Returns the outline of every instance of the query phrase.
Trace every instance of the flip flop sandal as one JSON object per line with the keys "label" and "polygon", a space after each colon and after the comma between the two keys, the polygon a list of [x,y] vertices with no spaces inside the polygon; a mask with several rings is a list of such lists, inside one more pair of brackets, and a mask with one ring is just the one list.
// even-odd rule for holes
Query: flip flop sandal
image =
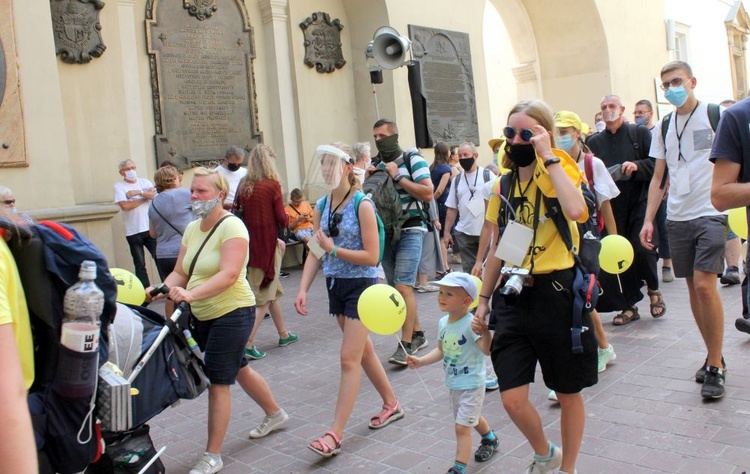
{"label": "flip flop sandal", "polygon": [[[379,429],[386,426],[392,422],[403,418],[404,412],[397,400],[392,405],[384,404],[381,412],[371,417],[369,425],[369,429]],[[373,424],[376,420],[379,424]]]}
{"label": "flip flop sandal", "polygon": [[[640,319],[637,307],[633,307],[625,310],[615,316],[612,323],[615,326],[619,326],[626,325],[632,322]],[[633,314],[628,316],[627,311],[631,312]]]}
{"label": "flip flop sandal", "polygon": [[[327,431],[324,435],[318,438],[309,444],[308,448],[317,454],[325,458],[329,458],[339,454],[341,450],[342,441],[333,431]],[[326,435],[330,437],[335,441],[335,446],[329,445],[325,440]],[[319,448],[315,447],[313,443],[318,443]]]}
{"label": "flip flop sandal", "polygon": [[[661,293],[659,290],[652,291],[648,290],[647,292],[649,297],[657,297],[657,300],[654,302],[650,302],[650,312],[653,318],[659,318],[666,314],[667,309]],[[656,310],[662,310],[659,312]]]}

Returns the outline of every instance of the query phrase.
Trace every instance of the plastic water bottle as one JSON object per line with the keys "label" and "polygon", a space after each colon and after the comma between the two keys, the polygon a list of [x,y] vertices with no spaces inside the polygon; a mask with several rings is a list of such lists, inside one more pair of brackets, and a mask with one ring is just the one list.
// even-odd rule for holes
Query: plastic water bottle
{"label": "plastic water bottle", "polygon": [[198,344],[197,343],[193,337],[189,329],[184,329],[183,331],[183,335],[184,335],[188,343],[190,350],[195,353],[199,350]]}
{"label": "plastic water bottle", "polygon": [[104,294],[95,283],[97,267],[94,262],[86,260],[82,262],[79,274],[79,281],[68,289],[64,297],[64,319],[62,324],[61,347],[54,387],[58,393],[69,398],[90,397],[93,393],[97,383],[100,325],[100,318],[104,304]]}

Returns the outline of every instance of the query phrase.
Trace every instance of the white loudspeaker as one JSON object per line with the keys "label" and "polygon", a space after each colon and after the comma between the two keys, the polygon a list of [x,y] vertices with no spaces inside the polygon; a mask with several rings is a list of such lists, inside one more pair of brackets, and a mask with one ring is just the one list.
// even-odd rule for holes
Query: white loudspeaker
{"label": "white loudspeaker", "polygon": [[378,29],[373,36],[372,47],[372,55],[376,62],[384,69],[395,69],[401,67],[406,61],[406,55],[411,46],[411,41],[406,37],[402,36],[394,29],[390,27],[384,26]]}

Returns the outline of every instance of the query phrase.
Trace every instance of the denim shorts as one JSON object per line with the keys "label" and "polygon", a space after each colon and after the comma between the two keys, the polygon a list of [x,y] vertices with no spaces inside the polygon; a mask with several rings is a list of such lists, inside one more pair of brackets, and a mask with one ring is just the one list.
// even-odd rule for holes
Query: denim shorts
{"label": "denim shorts", "polygon": [[391,285],[399,284],[411,286],[415,285],[421,255],[425,229],[409,228],[402,230],[400,238],[397,242],[386,241],[386,246],[382,263],[386,276],[387,281]]}
{"label": "denim shorts", "polygon": [[359,298],[364,290],[370,286],[378,283],[378,278],[340,278],[326,277],[326,288],[328,289],[329,307],[329,313],[334,316],[343,315],[352,319],[359,319],[357,307]]}
{"label": "denim shorts", "polygon": [[249,363],[244,355],[244,350],[255,321],[255,306],[239,308],[217,318],[205,321],[200,321],[193,317],[191,319],[191,327],[194,338],[204,353],[204,360],[207,367],[207,375],[212,384],[223,385],[234,385],[238,371]]}

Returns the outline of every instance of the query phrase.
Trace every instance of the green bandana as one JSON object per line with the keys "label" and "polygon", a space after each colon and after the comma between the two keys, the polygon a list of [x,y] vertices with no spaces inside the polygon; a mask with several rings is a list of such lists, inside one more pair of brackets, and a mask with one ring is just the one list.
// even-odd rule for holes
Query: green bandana
{"label": "green bandana", "polygon": [[386,163],[394,160],[400,156],[403,152],[398,143],[398,133],[393,135],[376,141],[376,146],[378,150],[380,158]]}

